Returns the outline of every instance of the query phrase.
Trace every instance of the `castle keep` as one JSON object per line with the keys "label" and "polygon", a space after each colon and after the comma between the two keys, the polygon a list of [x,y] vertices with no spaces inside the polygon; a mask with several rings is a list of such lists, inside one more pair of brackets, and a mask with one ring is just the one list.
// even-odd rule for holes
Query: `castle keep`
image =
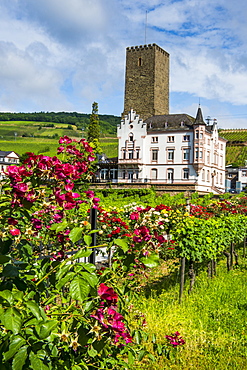
{"label": "castle keep", "polygon": [[128,47],[126,50],[126,64],[125,89],[124,110],[123,115],[127,115],[130,110],[134,109],[139,116],[144,120],[155,115],[160,115],[169,114],[169,54],[156,44],[143,45],[145,46]]}
{"label": "castle keep", "polygon": [[226,140],[219,136],[217,125],[215,120],[212,124],[204,122],[202,111],[199,105],[195,118],[185,113],[169,114],[169,54],[156,44],[131,47],[126,48],[126,65],[124,110],[122,119],[117,129],[118,141],[118,155],[117,168],[110,161],[101,167],[100,178],[104,181],[118,182],[118,184],[135,183],[138,188],[143,182],[143,186],[154,186],[163,191],[196,191],[202,194],[211,193],[220,194],[225,192],[225,158]]}

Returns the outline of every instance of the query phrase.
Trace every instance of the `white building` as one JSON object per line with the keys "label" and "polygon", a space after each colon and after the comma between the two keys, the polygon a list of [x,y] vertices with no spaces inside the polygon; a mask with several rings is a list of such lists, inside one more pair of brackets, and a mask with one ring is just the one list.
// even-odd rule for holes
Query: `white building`
{"label": "white building", "polygon": [[4,179],[5,177],[4,172],[6,172],[8,166],[11,165],[17,165],[19,162],[19,155],[13,151],[0,151],[0,180]]}
{"label": "white building", "polygon": [[163,184],[176,185],[182,187],[186,190],[186,186],[190,185],[190,190],[206,193],[210,192],[217,193],[221,193],[225,191],[225,160],[226,140],[218,136],[217,123],[210,125],[205,123],[203,119],[201,108],[199,106],[196,119],[186,114],[177,114],[159,115],[147,118],[145,122],[132,110],[124,118],[118,128],[118,138],[119,142],[118,155],[118,182],[149,182],[155,184]]}
{"label": "white building", "polygon": [[238,192],[240,192],[245,189],[246,189],[247,185],[247,166],[238,168],[238,180],[236,188],[237,188]]}

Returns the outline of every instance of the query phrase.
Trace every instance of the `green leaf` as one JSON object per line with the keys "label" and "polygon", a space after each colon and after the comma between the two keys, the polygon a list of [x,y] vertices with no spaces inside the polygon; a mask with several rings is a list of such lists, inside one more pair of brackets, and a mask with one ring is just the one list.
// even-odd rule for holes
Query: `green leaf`
{"label": "green leaf", "polygon": [[142,361],[142,360],[147,353],[147,351],[145,350],[141,350],[138,355],[138,361]]}
{"label": "green leaf", "polygon": [[75,254],[73,258],[76,260],[77,259],[83,258],[85,257],[89,257],[91,255],[92,251],[93,250],[88,249],[84,250],[86,249],[81,249],[83,250],[80,250]]}
{"label": "green leaf", "polygon": [[[96,270],[96,266],[90,263],[82,263],[84,262],[80,263],[80,267],[81,266],[87,271],[91,273],[92,273]],[[91,255],[91,250],[90,253]]]}
{"label": "green leaf", "polygon": [[11,258],[7,256],[0,254],[0,264],[3,264],[9,261]]}
{"label": "green leaf", "polygon": [[133,354],[132,351],[129,350],[128,353],[128,364],[133,365],[135,359]]}
{"label": "green leaf", "polygon": [[150,268],[157,267],[159,264],[159,256],[156,254],[152,254],[154,255],[151,255],[147,257],[142,257],[140,260],[144,265]]}
{"label": "green leaf", "polygon": [[74,243],[75,243],[81,239],[82,238],[82,234],[83,230],[82,228],[77,227],[75,228],[74,228],[70,231],[69,236],[70,240]]}
{"label": "green leaf", "polygon": [[62,231],[66,229],[68,225],[69,224],[65,221],[61,222],[63,223],[59,223],[56,229],[56,231],[57,233]]}
{"label": "green leaf", "polygon": [[7,301],[8,301],[10,305],[12,305],[14,301],[13,295],[11,291],[7,290],[2,290],[4,291],[0,291],[0,297],[1,297]]}
{"label": "green leaf", "polygon": [[40,312],[40,307],[33,301],[28,301],[26,302],[25,303],[27,308],[29,308],[32,313],[38,320],[42,319],[41,310]]}
{"label": "green leaf", "polygon": [[85,362],[81,362],[79,363],[81,364],[72,366],[72,370],[80,370],[84,369],[85,370],[89,370],[89,369]]}
{"label": "green leaf", "polygon": [[34,352],[30,352],[29,359],[31,363],[32,369],[35,370],[49,370],[48,366],[46,366],[43,362]]}
{"label": "green leaf", "polygon": [[27,356],[27,352],[28,346],[26,345],[19,349],[18,354],[17,352],[13,360],[12,366],[12,370],[22,370],[26,360]]}
{"label": "green leaf", "polygon": [[84,239],[83,237],[85,243],[88,247],[91,246],[92,242],[92,237],[89,235],[84,235]]}
{"label": "green leaf", "polygon": [[63,265],[62,262],[59,267],[57,269],[56,276],[57,280],[60,280],[66,273],[67,275],[68,270],[72,267],[71,266],[70,264]]}
{"label": "green leaf", "polygon": [[55,231],[58,233],[59,232],[65,230],[68,225],[67,221],[63,221],[62,223],[56,223],[52,225],[51,224],[50,230]]}
{"label": "green leaf", "polygon": [[98,352],[98,351],[93,348],[93,346],[91,346],[87,349],[89,350],[87,351],[89,356],[92,357],[93,357],[97,356]]}
{"label": "green leaf", "polygon": [[0,241],[0,253],[3,255],[8,254],[10,250],[10,246],[12,245],[12,240],[10,239],[8,239],[4,241]]}
{"label": "green leaf", "polygon": [[141,340],[141,336],[139,331],[137,329],[134,334],[134,339],[137,344],[140,344]]}
{"label": "green leaf", "polygon": [[8,277],[18,277],[19,273],[18,268],[15,266],[11,264],[8,264],[4,266],[2,273],[3,276]]}
{"label": "green leaf", "polygon": [[17,291],[13,293],[14,299],[15,299],[19,301],[23,301],[23,299],[24,293],[21,291]]}
{"label": "green leaf", "polygon": [[5,354],[4,352],[4,357],[5,361],[7,361],[11,358],[12,358],[22,345],[23,345],[27,342],[20,336],[16,336],[12,335],[10,338],[10,344],[9,349]]}
{"label": "green leaf", "polygon": [[153,354],[149,353],[148,356],[149,359],[154,362],[157,360],[155,356]]}
{"label": "green leaf", "polygon": [[25,270],[27,268],[28,264],[27,262],[19,261],[14,260],[13,262],[14,264],[18,269],[19,270]]}
{"label": "green leaf", "polygon": [[48,321],[39,323],[36,327],[36,330],[38,335],[40,339],[44,339],[48,337],[53,329],[57,327],[58,323],[58,321],[54,320],[50,320]]}
{"label": "green leaf", "polygon": [[84,307],[84,311],[87,312],[93,309],[94,305],[94,302],[93,301],[89,301],[85,303]]}
{"label": "green leaf", "polygon": [[113,244],[115,244],[122,248],[123,252],[125,253],[129,250],[129,246],[127,242],[125,241],[127,240],[121,239],[114,239]]}
{"label": "green leaf", "polygon": [[85,272],[81,272],[80,274],[83,278],[85,280],[89,283],[91,287],[95,287],[98,283],[98,279],[96,275],[91,273]]}
{"label": "green leaf", "polygon": [[70,285],[70,294],[71,298],[76,300],[83,301],[88,295],[90,291],[90,285],[83,279],[78,276],[72,280],[72,281]]}
{"label": "green leaf", "polygon": [[1,320],[3,324],[7,330],[11,330],[13,333],[14,334],[18,334],[20,330],[21,326],[21,316],[19,312],[16,308],[12,307],[10,309],[9,307],[1,318]]}
{"label": "green leaf", "polygon": [[65,285],[67,282],[72,280],[75,274],[74,272],[70,272],[68,273],[61,279],[60,279],[56,285],[56,287],[59,291],[64,285],[65,287]]}

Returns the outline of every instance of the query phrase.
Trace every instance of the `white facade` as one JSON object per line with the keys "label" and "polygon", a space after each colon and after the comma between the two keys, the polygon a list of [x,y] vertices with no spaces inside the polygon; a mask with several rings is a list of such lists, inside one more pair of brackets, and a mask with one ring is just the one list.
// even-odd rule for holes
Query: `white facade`
{"label": "white facade", "polygon": [[12,151],[0,151],[0,180],[4,179],[5,177],[4,171],[5,173],[6,171],[8,166],[11,165],[15,165],[19,164],[19,155]]}
{"label": "white facade", "polygon": [[148,118],[145,122],[132,110],[124,118],[118,128],[119,149],[118,150],[118,182],[149,182],[159,184],[193,185],[195,190],[201,192],[206,192],[220,193],[225,191],[225,158],[226,140],[218,136],[217,124],[209,125],[205,124],[202,117],[201,109],[199,107],[196,119],[190,116],[183,114],[173,115],[155,116]]}
{"label": "white facade", "polygon": [[240,189],[238,190],[242,191],[241,190],[246,188],[247,186],[247,167],[240,167],[238,170],[238,182],[240,183],[239,186],[240,184]]}

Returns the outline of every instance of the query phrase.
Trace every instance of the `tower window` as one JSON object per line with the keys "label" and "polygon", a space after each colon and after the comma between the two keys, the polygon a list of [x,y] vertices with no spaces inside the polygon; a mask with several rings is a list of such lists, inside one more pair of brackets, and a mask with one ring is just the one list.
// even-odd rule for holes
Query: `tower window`
{"label": "tower window", "polygon": [[138,59],[138,66],[142,66],[142,58],[140,56]]}

